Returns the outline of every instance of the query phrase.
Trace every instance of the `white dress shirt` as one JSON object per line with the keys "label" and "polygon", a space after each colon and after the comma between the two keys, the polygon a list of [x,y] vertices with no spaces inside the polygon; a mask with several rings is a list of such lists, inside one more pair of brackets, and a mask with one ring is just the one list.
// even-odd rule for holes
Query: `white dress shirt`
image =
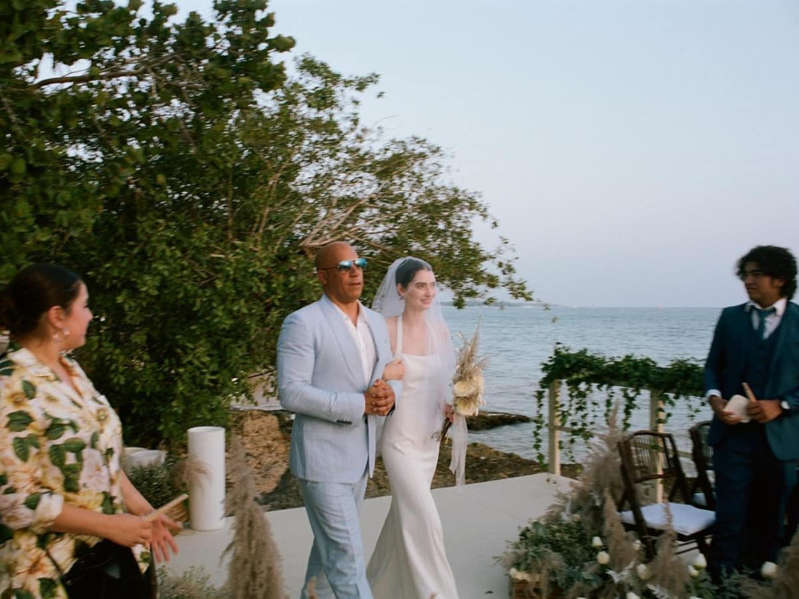
{"label": "white dress shirt", "polygon": [[[766,317],[764,334],[763,339],[768,338],[780,323],[787,306],[787,298],[781,298],[770,307],[775,308],[775,312],[771,313]],[[756,309],[763,309],[759,304],[749,301],[744,309],[750,311],[752,326],[756,331],[759,327],[760,317]]]}
{"label": "white dress shirt", "polygon": [[349,316],[338,306],[333,301],[333,304],[339,312],[341,317],[346,323],[348,329],[359,352],[365,378],[367,385],[370,381],[377,357],[375,344],[367,322],[362,304],[358,301],[358,316],[356,320],[357,325],[353,323]]}

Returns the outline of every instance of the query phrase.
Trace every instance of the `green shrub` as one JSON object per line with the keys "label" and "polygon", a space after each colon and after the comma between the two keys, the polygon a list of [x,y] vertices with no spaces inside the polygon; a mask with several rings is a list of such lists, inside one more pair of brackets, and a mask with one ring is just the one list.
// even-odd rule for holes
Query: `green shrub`
{"label": "green shrub", "polygon": [[131,482],[153,507],[158,508],[187,490],[187,486],[179,474],[180,466],[177,460],[168,455],[166,459],[161,465],[155,464],[126,468],[126,473]]}

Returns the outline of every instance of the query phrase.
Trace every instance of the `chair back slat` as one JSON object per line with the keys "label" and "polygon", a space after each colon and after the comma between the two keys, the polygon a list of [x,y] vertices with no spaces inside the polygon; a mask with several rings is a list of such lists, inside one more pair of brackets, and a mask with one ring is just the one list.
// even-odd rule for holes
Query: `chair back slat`
{"label": "chair back slat", "polygon": [[687,488],[683,489],[684,477],[675,444],[670,434],[647,431],[638,431],[630,435],[620,443],[627,445],[621,453],[626,454],[627,467],[634,486],[650,481],[661,482],[669,497],[673,498],[678,492],[684,499],[687,495]]}

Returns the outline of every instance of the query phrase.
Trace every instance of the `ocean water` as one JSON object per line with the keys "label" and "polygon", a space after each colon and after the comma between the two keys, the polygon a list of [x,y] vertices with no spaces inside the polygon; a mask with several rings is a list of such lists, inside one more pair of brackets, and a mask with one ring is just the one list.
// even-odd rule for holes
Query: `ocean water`
{"label": "ocean water", "polygon": [[[715,324],[720,312],[718,308],[577,308],[554,306],[548,310],[536,305],[516,305],[503,308],[496,306],[470,306],[461,310],[444,305],[444,315],[456,339],[459,333],[469,338],[480,323],[479,353],[489,359],[484,371],[487,409],[535,416],[535,392],[542,374],[541,365],[552,353],[556,342],[575,350],[584,348],[609,357],[630,354],[649,357],[664,366],[676,358],[696,359],[703,362],[709,349]],[[503,451],[516,453],[527,458],[534,458],[532,424],[519,424],[486,431],[470,432],[470,440],[482,442]],[[680,450],[690,451],[690,446],[687,430],[695,420],[691,420],[687,409],[678,405],[670,415],[665,430],[674,434]],[[648,427],[648,399],[641,400],[643,407],[633,413],[631,430]],[[579,439],[574,447],[577,458],[585,452],[585,446]],[[710,408],[704,408],[697,420],[710,419]],[[562,461],[569,461],[569,457],[563,454]]]}

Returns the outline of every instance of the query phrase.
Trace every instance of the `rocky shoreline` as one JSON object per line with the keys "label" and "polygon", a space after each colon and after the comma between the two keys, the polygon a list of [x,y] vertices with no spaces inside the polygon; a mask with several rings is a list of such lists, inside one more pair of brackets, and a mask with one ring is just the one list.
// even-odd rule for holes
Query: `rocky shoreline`
{"label": "rocky shoreline", "polygon": [[[291,423],[291,415],[284,411],[238,410],[232,413],[232,431],[240,437],[245,447],[249,464],[255,474],[259,502],[270,510],[275,510],[302,506],[303,502],[296,481],[290,473],[288,467],[288,458]],[[470,443],[467,450],[466,484],[533,474],[543,470],[538,462],[523,458],[515,454],[502,452],[480,443]],[[529,422],[529,418],[521,415],[493,412],[484,412],[477,417],[469,419],[469,429],[474,430],[484,430],[510,424]],[[437,468],[432,484],[432,488],[454,486],[454,476],[448,468],[451,455],[450,444],[447,439],[442,445]],[[368,482],[366,497],[374,497],[390,494],[387,474],[381,461],[378,457],[374,475]],[[563,465],[564,476],[576,476],[580,465]]]}

